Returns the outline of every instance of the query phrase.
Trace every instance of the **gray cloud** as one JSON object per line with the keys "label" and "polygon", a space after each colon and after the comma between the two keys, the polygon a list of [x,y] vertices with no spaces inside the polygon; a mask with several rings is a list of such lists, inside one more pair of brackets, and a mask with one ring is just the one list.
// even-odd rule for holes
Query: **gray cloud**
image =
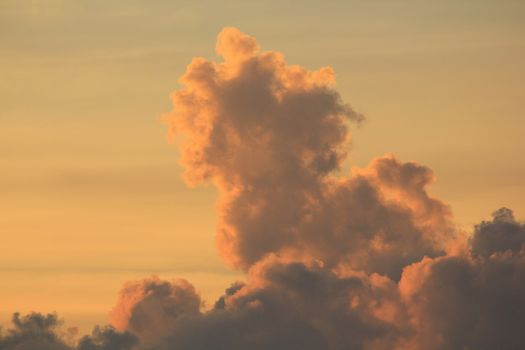
{"label": "gray cloud", "polygon": [[490,259],[472,260],[468,257],[446,257],[434,259],[426,259],[407,268],[401,281],[400,288],[405,298],[404,302],[410,310],[411,322],[415,335],[412,340],[414,349],[446,350],[451,349],[521,349],[525,343],[523,328],[525,324],[525,255],[521,252],[514,254],[509,251],[505,253],[496,253]]}
{"label": "gray cloud", "polygon": [[[308,266],[299,262],[287,262],[272,258],[259,263],[251,269],[246,284],[235,284],[219,299],[214,308],[206,312],[178,314],[174,313],[167,315],[172,319],[156,324],[154,328],[163,327],[169,331],[156,330],[167,335],[148,343],[163,349],[340,349],[390,348],[401,332],[395,321],[403,319],[403,313],[399,306],[399,297],[395,284],[384,277],[352,276],[340,276],[318,265]],[[177,304],[181,307],[187,306],[187,300],[179,300],[175,297],[155,294],[154,298],[163,304]],[[133,306],[129,319],[147,321],[151,319]],[[122,292],[121,301],[126,302],[130,299]],[[148,296],[148,304],[154,301]],[[143,302],[139,299],[135,305],[139,305]]]}
{"label": "gray cloud", "polygon": [[109,326],[102,327],[96,326],[91,335],[82,337],[78,343],[77,350],[130,350],[135,348],[139,341],[137,337],[128,332],[117,332],[113,327]]}
{"label": "gray cloud", "polygon": [[0,349],[5,350],[67,350],[70,348],[55,331],[60,326],[61,322],[55,314],[49,314],[31,313],[25,316],[15,313],[11,319],[13,328],[8,330],[7,335],[0,336]]}
{"label": "gray cloud", "polygon": [[493,213],[493,220],[488,222],[484,221],[477,226],[471,240],[472,250],[472,255],[480,257],[487,258],[495,253],[509,251],[516,253],[523,249],[525,241],[525,225],[521,224],[515,220],[512,211],[507,208],[502,208]]}

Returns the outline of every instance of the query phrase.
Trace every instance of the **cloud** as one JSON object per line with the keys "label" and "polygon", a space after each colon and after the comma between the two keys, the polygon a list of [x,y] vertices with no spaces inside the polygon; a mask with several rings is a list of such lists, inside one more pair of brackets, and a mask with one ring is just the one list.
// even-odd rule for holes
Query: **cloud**
{"label": "cloud", "polygon": [[150,341],[161,336],[166,336],[165,332],[170,329],[172,324],[179,318],[199,314],[202,302],[200,297],[190,283],[182,279],[171,281],[163,281],[156,277],[140,281],[128,282],[122,290],[116,305],[110,313],[111,324],[121,331],[127,330],[139,336],[142,341]]}
{"label": "cloud", "polygon": [[[234,286],[218,301],[216,310],[200,315],[194,324],[210,326],[214,317],[233,319],[259,310],[258,321],[246,319],[230,327],[251,334],[250,324],[264,335],[251,344],[234,337],[228,347],[294,348],[357,349],[430,348],[441,349],[488,348],[507,343],[513,349],[522,341],[519,332],[510,331],[511,336],[503,340],[504,329],[497,325],[502,310],[509,311],[507,300],[520,311],[521,297],[511,291],[519,288],[524,237],[524,226],[516,222],[508,208],[497,211],[492,222],[484,222],[477,226],[468,244],[461,242],[463,234],[456,229],[449,206],[430,194],[427,187],[435,180],[431,169],[414,162],[403,163],[391,155],[376,158],[364,169],[353,169],[348,176],[337,176],[350,142],[349,122],[362,120],[362,116],[343,102],[335,89],[333,70],[328,67],[312,72],[297,66],[287,65],[281,53],[261,52],[255,39],[229,27],[219,34],[217,51],[225,60],[219,63],[195,58],[180,81],[184,87],[173,94],[174,108],[169,119],[173,134],[182,135],[181,147],[187,180],[191,185],[210,180],[220,189],[217,241],[219,253],[229,263],[248,272],[248,284]],[[278,321],[264,324],[265,314],[279,310],[269,318],[287,320],[285,324],[272,328]],[[172,345],[184,339],[200,339],[180,331],[171,340]],[[303,344],[294,334],[311,337]],[[517,324],[525,324],[518,315],[513,321]],[[229,344],[230,340],[220,338],[219,344]],[[508,321],[499,323],[515,330]],[[458,250],[449,247],[459,245],[467,248]],[[201,344],[184,348],[206,348]],[[382,287],[373,289],[373,281]],[[224,337],[230,332],[216,332]]]}
{"label": "cloud", "polygon": [[444,255],[447,241],[454,237],[454,228],[450,221],[450,213],[448,207],[438,200],[428,195],[425,188],[432,178],[432,173],[428,168],[412,163],[401,163],[392,156],[388,155],[373,160],[366,169],[354,169],[351,177],[327,179],[322,195],[315,200],[307,221],[301,225],[294,248],[306,255],[322,261],[329,267],[339,267],[386,275],[395,280],[399,279],[404,266],[420,260],[425,256],[434,257]]}
{"label": "cloud", "polygon": [[493,220],[489,222],[483,222],[477,226],[471,240],[472,254],[479,257],[487,258],[495,253],[508,251],[516,253],[523,249],[525,241],[525,225],[519,223],[515,221],[512,211],[507,208],[502,208],[493,213]]}
{"label": "cloud", "polygon": [[96,326],[93,331],[91,336],[83,336],[78,343],[77,350],[130,350],[135,348],[138,343],[138,338],[130,333],[126,332],[117,332],[113,327],[109,326],[102,327]]}
{"label": "cloud", "polygon": [[401,162],[392,153],[373,159],[366,168],[353,168],[349,174],[339,174],[351,142],[350,125],[364,118],[343,102],[335,87],[334,71],[329,67],[314,71],[287,64],[282,53],[262,51],[255,39],[231,27],[220,32],[216,48],[223,61],[217,62],[195,57],[180,80],[183,87],[172,94],[174,109],[166,118],[173,136],[179,138],[186,181],[191,185],[210,181],[219,188],[217,250],[227,263],[246,273],[246,281],[233,283],[209,310],[194,286],[186,280],[167,281],[154,277],[125,284],[110,315],[111,326],[95,328],[91,335],[82,338],[75,346],[66,344],[57,329],[57,316],[34,314],[13,317],[14,329],[0,339],[0,349],[147,350],[269,349],[336,350],[458,350],[521,349],[525,343],[525,225],[516,221],[511,210],[503,207],[494,213],[493,220],[480,223],[468,239],[456,228],[449,206],[428,192],[435,175],[429,168],[414,162]]}
{"label": "cloud", "polygon": [[521,349],[525,343],[525,337],[522,330],[525,323],[525,256],[522,252],[515,254],[509,252],[505,254],[498,253],[485,260],[472,260],[467,257],[445,257],[434,259],[426,259],[406,268],[400,283],[400,291],[409,310],[414,335],[407,349],[427,349],[431,350],[462,349]]}
{"label": "cloud", "polygon": [[414,163],[400,163],[391,155],[374,160],[369,167],[358,172],[352,177],[338,178],[333,175],[340,168],[350,143],[349,122],[361,121],[363,117],[343,101],[334,87],[334,73],[330,67],[309,71],[299,66],[288,65],[281,53],[260,51],[255,39],[230,27],[219,33],[217,50],[225,61],[218,63],[199,58],[194,59],[180,81],[185,86],[172,94],[174,109],[168,118],[172,133],[181,136],[182,162],[186,169],[185,178],[191,185],[210,180],[220,188],[219,213],[220,222],[217,232],[217,246],[222,257],[233,266],[246,270],[269,255],[305,255],[310,259],[318,259],[329,265],[349,264],[354,268],[383,273],[399,279],[402,266],[419,260],[424,256],[437,256],[443,253],[442,242],[435,236],[444,231],[451,232],[448,207],[428,195],[425,188],[434,178],[430,170]]}
{"label": "cloud", "polygon": [[70,348],[55,331],[60,326],[61,322],[55,314],[49,314],[31,313],[25,316],[15,313],[11,320],[13,328],[8,331],[7,335],[0,337],[0,349],[5,350],[66,350]]}
{"label": "cloud", "polygon": [[[426,257],[404,268],[399,282],[382,274],[347,269],[331,269],[318,262],[293,261],[288,257],[269,256],[255,264],[248,270],[246,283],[234,283],[216,303],[211,310],[191,313],[182,317],[175,315],[171,321],[156,325],[168,328],[164,337],[156,338],[154,344],[161,349],[322,349],[358,349],[371,350],[386,349],[407,350],[520,349],[525,342],[522,327],[525,322],[525,255],[522,247],[518,250],[500,250],[487,257],[475,255],[473,249],[456,255],[448,254],[433,258]],[[477,226],[473,236],[479,233],[479,227],[484,226],[491,241],[511,233],[519,223],[507,215],[509,225],[502,227],[499,214],[509,209],[497,210],[494,220]]]}
{"label": "cloud", "polygon": [[[384,343],[385,349],[395,341],[399,330],[395,323],[402,314],[402,309],[398,308],[399,298],[395,284],[386,278],[378,276],[355,275],[341,276],[315,264],[309,266],[300,262],[289,262],[273,257],[254,265],[249,271],[247,284],[237,283],[227,290],[211,310],[204,312],[194,312],[181,315],[175,313],[169,314],[170,320],[149,324],[153,329],[164,328],[169,330],[164,337],[153,339],[153,345],[163,349],[299,349],[360,349],[373,344]],[[185,306],[186,302],[169,296],[171,305]],[[122,293],[120,298],[127,299]],[[130,332],[134,327],[127,327]]]}
{"label": "cloud", "polygon": [[254,39],[232,28],[227,28],[218,35],[218,53],[223,55],[225,62],[217,63],[196,57],[180,81],[186,87],[172,94],[175,109],[169,117],[171,128],[175,134],[186,136],[182,143],[183,163],[186,168],[185,178],[191,185],[211,179],[221,190],[220,213],[221,222],[217,234],[219,253],[232,265],[246,269],[266,255],[293,243],[293,231],[306,215],[310,197],[318,195],[324,175],[339,168],[346,152],[348,137],[346,120],[356,120],[361,117],[342,102],[340,96],[331,87],[334,77],[331,68],[324,68],[316,72],[310,72],[298,66],[287,66],[282,55],[274,52],[258,52]]}
{"label": "cloud", "polygon": [[87,335],[81,338],[77,345],[74,344],[74,340],[77,330],[76,328],[70,328],[65,331],[61,328],[63,322],[58,318],[56,314],[43,314],[34,312],[23,316],[18,313],[13,314],[11,322],[13,327],[8,330],[7,334],[0,334],[0,349],[3,350],[132,350],[138,343],[138,338],[127,332],[118,332],[111,326],[99,327],[95,327],[91,335]]}

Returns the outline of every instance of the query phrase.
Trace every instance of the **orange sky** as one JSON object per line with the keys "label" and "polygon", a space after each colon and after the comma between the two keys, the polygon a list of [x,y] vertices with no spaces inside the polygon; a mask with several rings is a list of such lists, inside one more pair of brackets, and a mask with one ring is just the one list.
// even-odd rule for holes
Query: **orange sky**
{"label": "orange sky", "polygon": [[155,275],[189,278],[210,302],[241,275],[226,268],[216,253],[213,239],[217,220],[214,208],[217,192],[211,185],[189,189],[182,180],[178,149],[168,142],[167,129],[159,117],[171,109],[170,93],[179,87],[177,81],[194,56],[217,58],[213,50],[217,32],[231,24],[256,37],[263,48],[284,52],[288,62],[316,70],[328,64],[336,70],[338,92],[368,119],[353,132],[353,146],[346,167],[366,165],[373,157],[392,152],[405,161],[415,160],[432,168],[438,179],[431,191],[452,206],[456,221],[468,229],[500,206],[512,207],[518,217],[525,217],[525,163],[520,159],[525,151],[523,144],[525,84],[524,6],[522,1],[450,1],[424,5],[418,1],[365,3],[349,1],[335,2],[328,7],[312,0],[299,9],[276,1],[216,3],[160,2],[154,7],[143,1],[112,1],[69,2],[57,1],[4,1],[0,6],[0,92],[3,97],[0,112],[0,230],[3,252],[0,257],[1,299],[0,316],[5,321],[13,311],[56,311],[70,323],[89,329],[94,323],[104,323],[123,281]]}

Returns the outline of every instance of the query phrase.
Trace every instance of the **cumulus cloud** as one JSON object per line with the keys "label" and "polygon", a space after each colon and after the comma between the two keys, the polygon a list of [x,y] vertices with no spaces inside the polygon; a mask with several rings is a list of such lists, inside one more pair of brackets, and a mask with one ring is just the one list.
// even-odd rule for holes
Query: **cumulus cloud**
{"label": "cumulus cloud", "polygon": [[81,338],[77,345],[75,343],[74,338],[77,332],[77,328],[70,328],[64,331],[61,327],[63,323],[55,314],[43,314],[34,312],[23,316],[18,313],[13,314],[11,321],[12,328],[8,329],[7,334],[0,334],[0,349],[3,350],[132,350],[138,343],[138,338],[130,333],[126,332],[117,332],[112,326],[100,327],[95,327],[91,335],[87,335]]}
{"label": "cumulus cloud", "polygon": [[508,251],[516,253],[523,249],[525,241],[525,225],[521,224],[515,220],[512,211],[507,208],[502,208],[493,213],[493,220],[488,222],[484,221],[480,224],[476,226],[475,231],[471,240],[472,250],[472,254],[478,257],[487,258],[495,253]]}
{"label": "cumulus cloud", "polygon": [[173,93],[174,110],[168,117],[173,134],[181,135],[182,162],[186,169],[185,179],[192,184],[210,180],[220,188],[219,221],[217,233],[218,250],[227,262],[244,270],[271,254],[296,256],[301,255],[320,260],[329,265],[349,264],[354,268],[387,274],[394,278],[399,278],[402,266],[419,260],[424,256],[437,256],[443,253],[443,232],[451,233],[448,207],[428,194],[425,187],[434,179],[431,170],[414,163],[400,163],[391,155],[374,160],[368,169],[357,171],[353,177],[339,178],[333,176],[345,159],[350,140],[349,122],[360,121],[363,117],[343,101],[334,87],[335,77],[330,67],[309,71],[299,66],[288,65],[281,53],[260,51],[255,39],[230,27],[219,33],[217,51],[225,60],[218,63],[199,58],[194,59],[181,79],[184,88]]}
{"label": "cumulus cloud", "polygon": [[[350,269],[328,268],[319,262],[298,260],[272,255],[254,264],[249,270],[245,282],[234,283],[218,300],[211,310],[195,312],[181,316],[174,314],[172,320],[162,324],[166,329],[165,336],[156,338],[154,344],[161,349],[323,349],[406,350],[522,349],[525,337],[522,331],[525,324],[525,255],[522,249],[499,249],[488,257],[477,256],[471,248],[468,252],[456,255],[448,254],[433,258],[426,257],[404,268],[399,282],[384,275]],[[501,226],[499,213],[508,209],[496,211],[494,220],[477,226],[472,237],[479,233],[479,228],[483,226],[492,249],[500,247],[497,238],[512,233],[519,224],[510,215],[506,215],[508,226]],[[180,308],[188,302],[180,300]],[[177,302],[174,296],[168,304]]]}
{"label": "cumulus cloud", "polygon": [[485,260],[473,260],[468,257],[450,256],[433,259],[425,259],[406,268],[400,283],[400,290],[410,314],[410,325],[415,332],[408,349],[428,349],[432,350],[461,349],[521,349],[525,343],[523,328],[525,324],[525,255],[521,252],[515,254],[509,251],[505,253],[497,253]]}
{"label": "cumulus cloud", "polygon": [[[363,274],[342,276],[317,265],[307,265],[301,262],[292,262],[273,257],[260,262],[250,269],[246,283],[235,283],[228,289],[211,310],[183,314],[169,313],[170,320],[164,319],[162,323],[151,323],[152,328],[164,327],[169,335],[154,339],[152,344],[163,349],[348,349],[372,348],[380,344],[386,349],[394,343],[401,330],[394,324],[405,316],[399,306],[399,297],[395,283],[380,275],[370,276]],[[188,300],[180,300],[171,293],[157,296],[163,304],[178,304],[182,309],[188,304]],[[130,318],[144,317],[144,314],[131,314]],[[120,296],[125,300],[126,288]],[[125,329],[135,332],[133,326]],[[166,315],[163,310],[158,316]],[[145,317],[144,321],[149,321],[150,317]],[[143,300],[137,300],[136,306]]]}
{"label": "cumulus cloud", "polygon": [[70,348],[56,331],[61,322],[55,314],[49,314],[31,313],[22,317],[19,313],[15,313],[11,320],[13,328],[9,329],[7,334],[0,337],[0,349],[5,350],[66,350]]}
{"label": "cumulus cloud", "polygon": [[116,305],[110,313],[110,321],[117,329],[122,331],[127,330],[137,335],[144,341],[149,341],[165,335],[165,331],[169,331],[175,321],[181,318],[199,314],[202,303],[201,299],[191,284],[185,280],[181,279],[170,282],[161,280],[157,276],[140,281],[128,282],[121,291]]}
{"label": "cumulus cloud", "polygon": [[118,332],[111,326],[99,327],[101,326],[96,326],[91,335],[82,337],[78,343],[77,350],[131,350],[135,348],[139,341],[137,337],[128,332]]}
{"label": "cumulus cloud", "polygon": [[172,95],[175,108],[169,117],[172,132],[186,136],[182,143],[183,163],[187,169],[185,177],[189,183],[198,183],[207,180],[213,181],[221,191],[220,215],[221,221],[217,238],[220,253],[228,262],[246,269],[267,254],[293,242],[293,231],[305,216],[311,196],[317,196],[323,176],[339,167],[347,149],[348,137],[346,120],[361,118],[348,106],[343,104],[339,95],[331,88],[334,78],[332,70],[327,67],[313,73],[297,66],[288,66],[281,54],[274,52],[259,52],[255,39],[228,27],[219,34],[217,52],[224,57],[224,62],[218,64],[198,57],[190,64],[181,80],[185,87]]}
{"label": "cumulus cloud", "polygon": [[[468,240],[456,229],[449,206],[428,192],[435,176],[429,168],[414,162],[403,162],[390,154],[373,159],[366,168],[353,168],[349,174],[339,174],[351,142],[350,126],[364,118],[341,99],[335,88],[334,72],[329,66],[315,71],[287,64],[282,53],[262,51],[254,38],[228,27],[219,34],[216,48],[223,61],[217,62],[195,57],[180,80],[183,87],[172,94],[174,109],[167,117],[171,133],[179,139],[186,181],[191,185],[210,181],[219,188],[217,240],[218,252],[229,265],[246,272],[246,280],[233,283],[209,309],[193,285],[185,280],[166,281],[153,277],[125,284],[110,315],[111,326],[96,328],[90,336],[83,337],[74,347],[78,350],[221,350],[295,350],[457,350],[522,349],[525,345],[525,225],[517,221],[507,207],[497,210],[490,221],[479,223]],[[0,349],[71,349],[57,331],[57,316],[34,314],[13,317],[14,329],[0,339]]]}

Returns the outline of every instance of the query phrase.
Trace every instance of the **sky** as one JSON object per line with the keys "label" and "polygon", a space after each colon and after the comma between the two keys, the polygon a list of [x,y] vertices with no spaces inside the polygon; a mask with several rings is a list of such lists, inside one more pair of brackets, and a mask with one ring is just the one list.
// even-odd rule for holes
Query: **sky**
{"label": "sky", "polygon": [[162,278],[185,278],[191,280],[209,308],[231,282],[244,277],[242,264],[249,264],[251,256],[238,254],[240,270],[226,266],[216,248],[215,231],[221,224],[218,197],[223,187],[207,183],[190,186],[181,178],[185,170],[178,141],[170,139],[165,115],[173,109],[170,94],[184,86],[179,80],[194,57],[221,61],[214,48],[218,33],[225,27],[235,27],[256,38],[262,49],[283,52],[287,62],[315,71],[327,65],[334,68],[338,94],[366,119],[351,127],[352,139],[349,155],[337,172],[346,175],[352,166],[365,167],[373,158],[391,153],[404,162],[415,161],[432,169],[436,179],[428,191],[450,205],[456,224],[467,231],[500,207],[512,208],[516,217],[525,218],[524,108],[525,92],[525,4],[521,1],[339,1],[327,2],[237,1],[218,2],[162,1],[4,1],[0,2],[0,97],[0,234],[2,245],[0,260],[0,317],[5,324],[13,312],[57,312],[67,323],[88,331],[93,325],[106,323],[123,283],[156,274]]}

